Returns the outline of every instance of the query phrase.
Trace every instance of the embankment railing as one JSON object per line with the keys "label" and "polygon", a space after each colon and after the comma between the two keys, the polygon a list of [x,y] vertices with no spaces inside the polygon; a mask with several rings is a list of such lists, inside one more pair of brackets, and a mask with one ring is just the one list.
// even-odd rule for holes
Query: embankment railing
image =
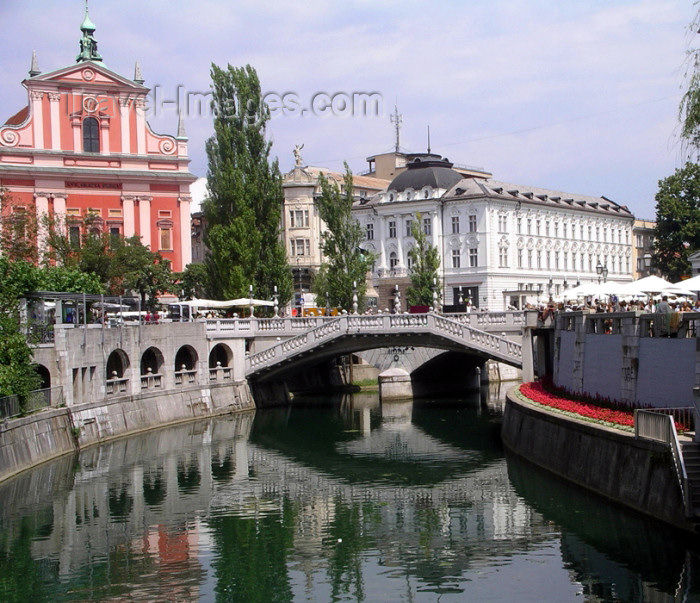
{"label": "embankment railing", "polygon": [[663,412],[635,409],[634,414],[635,434],[636,438],[658,441],[667,445],[670,449],[675,471],[681,490],[686,516],[691,516],[693,512],[687,473],[675,424],[674,415]]}

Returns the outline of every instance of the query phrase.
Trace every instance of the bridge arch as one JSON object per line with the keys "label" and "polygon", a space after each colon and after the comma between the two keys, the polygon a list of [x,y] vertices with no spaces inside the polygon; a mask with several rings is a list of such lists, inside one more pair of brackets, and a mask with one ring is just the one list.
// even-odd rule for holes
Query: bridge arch
{"label": "bridge arch", "polygon": [[175,371],[180,371],[184,370],[189,371],[195,370],[198,359],[198,355],[196,349],[190,345],[184,345],[178,349],[175,357],[175,361],[174,365]]}
{"label": "bridge arch", "polygon": [[155,374],[160,374],[163,368],[164,362],[164,358],[162,352],[156,347],[153,346],[146,349],[141,356],[140,367],[140,375]]}
{"label": "bridge arch", "polygon": [[41,379],[40,389],[46,389],[51,387],[51,375],[49,369],[45,366],[41,364],[37,364],[36,371]]}
{"label": "bridge arch", "polygon": [[123,378],[130,365],[130,361],[128,356],[124,350],[117,348],[111,352],[107,360],[106,367],[106,379]]}
{"label": "bridge arch", "polygon": [[209,368],[216,368],[219,366],[224,367],[228,367],[232,365],[233,357],[233,353],[230,347],[223,343],[217,343],[212,349],[209,354],[208,364]]}

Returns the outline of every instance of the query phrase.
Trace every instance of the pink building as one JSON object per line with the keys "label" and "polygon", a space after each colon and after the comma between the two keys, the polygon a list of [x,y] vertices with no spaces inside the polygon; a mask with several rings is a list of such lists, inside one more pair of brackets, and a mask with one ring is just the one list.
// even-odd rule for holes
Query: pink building
{"label": "pink building", "polygon": [[145,118],[146,100],[149,89],[145,86],[137,63],[133,80],[111,71],[103,62],[93,35],[95,30],[86,9],[81,28],[80,51],[74,64],[42,75],[33,56],[28,78],[22,82],[28,92],[28,104],[0,126],[0,186],[8,190],[12,201],[2,210],[3,217],[14,211],[34,211],[38,219],[47,214],[63,218],[67,228],[74,228],[70,221],[92,215],[91,228],[128,237],[138,235],[143,243],[170,260],[174,271],[181,271],[191,260],[190,213],[190,185],[196,178],[189,171],[187,141],[181,121],[176,136],[154,134]]}

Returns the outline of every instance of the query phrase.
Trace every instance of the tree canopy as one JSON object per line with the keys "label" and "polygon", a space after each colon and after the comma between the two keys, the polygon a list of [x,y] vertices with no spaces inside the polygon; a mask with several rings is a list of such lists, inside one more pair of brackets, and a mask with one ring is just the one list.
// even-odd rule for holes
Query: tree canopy
{"label": "tree canopy", "polygon": [[256,297],[271,298],[277,285],[281,304],[286,304],[292,296],[292,278],[283,244],[280,239],[281,214],[283,201],[282,179],[277,160],[269,161],[271,145],[265,137],[270,112],[263,102],[259,79],[253,67],[236,68],[229,65],[225,70],[213,64],[211,70],[213,92],[214,134],[207,142],[209,198],[203,204],[206,221],[205,242],[209,250],[206,260],[212,296],[219,298],[234,298],[247,295],[252,283]]}
{"label": "tree canopy", "polygon": [[415,245],[408,252],[412,262],[410,277],[411,284],[406,293],[408,305],[432,305],[433,295],[433,287],[438,287],[438,271],[440,264],[439,252],[436,246],[431,244],[422,227],[422,214],[416,213],[416,219],[411,222],[411,234],[415,241]]}
{"label": "tree canopy", "polygon": [[675,173],[659,182],[659,189],[656,195],[656,225],[654,235],[654,255],[653,264],[669,279],[674,282],[690,274],[689,255],[700,248],[700,165],[688,162],[683,168],[677,169]]}
{"label": "tree canopy", "polygon": [[[692,46],[688,49],[685,75],[686,83],[686,90],[681,100],[679,108],[679,119],[681,127],[680,136],[689,151],[689,156],[697,159],[700,152],[700,47]],[[689,25],[688,32],[691,39],[695,40],[700,29],[700,9]]]}
{"label": "tree canopy", "polygon": [[318,179],[322,194],[314,200],[319,216],[326,226],[326,230],[322,233],[321,248],[324,257],[322,265],[314,281],[313,289],[317,296],[317,303],[351,309],[353,302],[353,289],[356,284],[359,308],[363,309],[366,292],[366,273],[375,259],[359,247],[364,238],[362,228],[352,214],[353,194],[353,176],[346,163],[342,191],[336,182],[321,174]]}

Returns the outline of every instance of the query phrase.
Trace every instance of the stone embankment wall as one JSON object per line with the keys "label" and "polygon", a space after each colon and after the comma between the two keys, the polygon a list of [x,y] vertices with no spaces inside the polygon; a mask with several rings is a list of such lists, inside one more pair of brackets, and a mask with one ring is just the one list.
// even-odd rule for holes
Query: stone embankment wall
{"label": "stone embankment wall", "polygon": [[632,434],[564,416],[527,403],[517,398],[511,389],[507,397],[502,429],[502,439],[506,448],[529,461],[564,478],[621,504],[686,530],[694,530],[694,525],[685,518],[681,490],[675,474],[668,449],[661,443],[635,439]]}
{"label": "stone embankment wall", "polygon": [[0,481],[41,463],[71,452],[115,438],[159,427],[197,419],[254,409],[255,405],[247,383],[242,382],[206,387],[191,386],[175,391],[154,392],[135,396],[121,396],[95,402],[48,410],[0,424]]}

